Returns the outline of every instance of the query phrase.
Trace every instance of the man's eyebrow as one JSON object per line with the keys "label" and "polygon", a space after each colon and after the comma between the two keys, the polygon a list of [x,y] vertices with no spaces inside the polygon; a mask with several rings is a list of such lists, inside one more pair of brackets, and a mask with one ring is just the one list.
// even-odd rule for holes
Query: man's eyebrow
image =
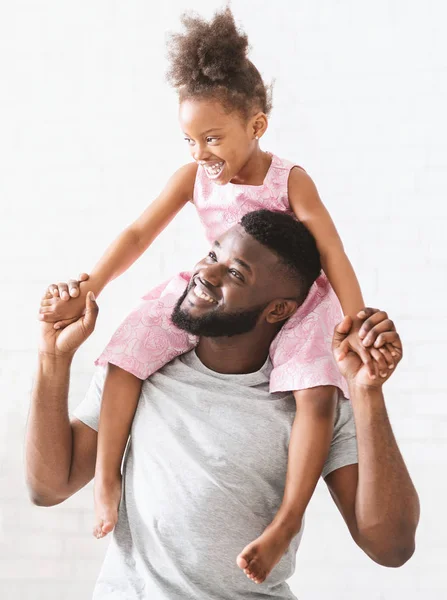
{"label": "man's eyebrow", "polygon": [[[239,258],[235,258],[232,260],[241,266],[245,269],[251,274],[252,274],[252,270],[251,268],[246,262]],[[213,242],[213,247],[220,248],[221,248],[221,244],[217,240]]]}
{"label": "man's eyebrow", "polygon": [[238,258],[234,258],[233,260],[245,269],[250,273],[252,273],[252,269],[251,268],[247,263],[242,260]]}

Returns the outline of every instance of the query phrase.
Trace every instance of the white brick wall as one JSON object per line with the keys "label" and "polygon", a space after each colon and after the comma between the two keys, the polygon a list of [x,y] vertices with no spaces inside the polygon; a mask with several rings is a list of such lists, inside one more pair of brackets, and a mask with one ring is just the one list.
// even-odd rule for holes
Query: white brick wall
{"label": "white brick wall", "polygon": [[[312,174],[338,226],[357,271],[368,303],[386,308],[398,325],[405,343],[405,358],[386,390],[393,426],[421,497],[422,515],[416,555],[400,570],[386,570],[375,565],[354,546],[324,487],[320,485],[308,511],[307,526],[292,585],[301,600],[347,600],[444,599],[447,592],[445,561],[447,551],[445,510],[447,446],[444,368],[447,327],[445,310],[446,278],[447,57],[446,10],[442,1],[380,0],[370,3],[347,0],[290,0],[257,4],[233,0],[232,7],[250,35],[253,59],[267,78],[276,77],[274,114],[263,147],[302,164]],[[61,506],[46,510],[30,506],[23,481],[23,435],[35,362],[38,301],[46,284],[89,269],[113,237],[144,209],[176,167],[188,159],[176,121],[176,99],[163,80],[165,31],[177,27],[180,12],[191,6],[208,16],[220,2],[173,0],[156,5],[138,0],[121,3],[105,0],[69,2],[19,0],[0,8],[0,199],[1,203],[0,242],[2,312],[0,434],[0,597],[4,600],[80,600],[89,597],[106,545],[89,537],[93,518],[91,487]],[[143,292],[179,269],[190,267],[206,247],[192,207],[186,209],[133,269],[110,286],[100,299],[101,315],[96,334],[79,353],[73,371],[71,403],[81,400],[92,371],[92,362],[122,317]]]}

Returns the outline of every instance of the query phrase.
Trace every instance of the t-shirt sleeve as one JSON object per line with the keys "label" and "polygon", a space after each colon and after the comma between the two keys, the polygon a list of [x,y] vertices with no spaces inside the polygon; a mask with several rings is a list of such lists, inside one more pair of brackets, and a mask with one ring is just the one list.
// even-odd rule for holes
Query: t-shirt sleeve
{"label": "t-shirt sleeve", "polygon": [[106,373],[107,366],[102,366],[97,368],[91,382],[88,390],[84,399],[73,412],[72,415],[96,431],[98,431],[99,425],[99,419],[102,395]]}
{"label": "t-shirt sleeve", "polygon": [[357,444],[355,424],[351,402],[342,397],[340,392],[338,404],[333,436],[328,456],[323,469],[322,476],[324,478],[330,473],[342,467],[352,464],[358,464],[358,459]]}

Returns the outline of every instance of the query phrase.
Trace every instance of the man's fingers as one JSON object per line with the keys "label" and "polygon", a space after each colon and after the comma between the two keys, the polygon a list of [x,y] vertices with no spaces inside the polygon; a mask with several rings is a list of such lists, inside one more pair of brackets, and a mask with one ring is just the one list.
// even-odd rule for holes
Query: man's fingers
{"label": "man's fingers", "polygon": [[402,346],[399,334],[395,331],[385,331],[387,332],[380,333],[375,341],[374,346],[377,348],[384,346],[385,344],[389,344],[391,347],[391,353],[396,352],[397,349],[401,349]]}
{"label": "man's fingers", "polygon": [[74,317],[72,318],[55,322],[53,326],[54,329],[63,329],[69,325],[77,321],[78,319],[78,317]]}
{"label": "man's fingers", "polygon": [[347,355],[349,351],[349,343],[346,339],[342,341],[338,347],[337,351],[337,355],[336,357],[338,361],[342,361]]}
{"label": "man's fingers", "polygon": [[395,366],[395,362],[392,355],[390,350],[390,346],[387,344],[379,348],[380,353],[381,352],[385,359],[388,367],[388,369],[393,369]]}
{"label": "man's fingers", "polygon": [[358,353],[363,363],[367,368],[369,374],[371,378],[375,378],[378,374],[378,370],[377,365],[373,359],[371,353],[360,345],[358,349]]}
{"label": "man's fingers", "polygon": [[78,278],[79,281],[81,282],[85,281],[89,279],[89,274],[85,273],[81,273]]}
{"label": "man's fingers", "polygon": [[337,348],[350,332],[353,323],[351,317],[345,316],[343,320],[335,327],[333,339],[333,349]]}
{"label": "man's fingers", "polygon": [[377,311],[368,317],[361,326],[359,330],[359,338],[364,339],[371,330],[374,327],[384,320],[388,319],[388,314],[384,311]]}
{"label": "man's fingers", "polygon": [[363,320],[373,315],[374,313],[379,312],[379,309],[368,307],[363,308],[358,314],[357,312],[357,317]]}
{"label": "man's fingers", "polygon": [[379,347],[383,344],[377,344],[378,337],[382,333],[395,331],[395,326],[392,320],[386,318],[386,319],[373,326],[367,334],[363,339],[364,346],[368,347],[372,345]]}
{"label": "man's fingers", "polygon": [[387,376],[389,372],[389,367],[384,355],[380,350],[371,347],[370,351],[371,355],[374,360],[376,364],[378,373],[381,378],[383,378]]}
{"label": "man's fingers", "polygon": [[88,333],[91,333],[94,329],[99,310],[95,297],[91,290],[87,295],[86,300],[86,309],[85,314],[83,317],[83,323],[85,328]]}

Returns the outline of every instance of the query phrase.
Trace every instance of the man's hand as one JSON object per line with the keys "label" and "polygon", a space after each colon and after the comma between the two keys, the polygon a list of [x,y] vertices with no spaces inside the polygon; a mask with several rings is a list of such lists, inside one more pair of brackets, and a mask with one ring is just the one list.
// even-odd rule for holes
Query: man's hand
{"label": "man's hand", "polygon": [[48,286],[48,292],[42,300],[40,314],[40,320],[53,324],[55,329],[61,329],[71,323],[76,319],[83,315],[86,304],[86,298],[89,290],[85,283],[89,278],[89,274],[81,273],[78,280],[69,279],[67,283],[62,282]]}
{"label": "man's hand", "polygon": [[[42,329],[39,347],[41,353],[57,357],[67,357],[71,358],[79,347],[90,335],[94,329],[98,313],[98,307],[93,292],[88,292],[86,298],[83,310],[81,316],[64,321],[64,328],[58,326],[51,323],[42,323]],[[47,302],[55,299],[52,287],[50,285],[41,301],[41,311],[46,309],[48,305]],[[47,314],[40,312],[39,318],[43,314]]]}
{"label": "man's hand", "polygon": [[394,368],[400,361],[402,357],[402,343],[393,323],[385,312],[370,308],[366,308],[356,316],[364,321],[359,332],[368,342],[368,350],[377,366],[377,373],[372,374],[369,366],[363,362],[361,355],[347,342],[353,325],[352,319],[347,317],[336,327],[333,339],[333,352],[340,371],[349,383],[361,386],[374,387],[381,387],[390,376]]}

